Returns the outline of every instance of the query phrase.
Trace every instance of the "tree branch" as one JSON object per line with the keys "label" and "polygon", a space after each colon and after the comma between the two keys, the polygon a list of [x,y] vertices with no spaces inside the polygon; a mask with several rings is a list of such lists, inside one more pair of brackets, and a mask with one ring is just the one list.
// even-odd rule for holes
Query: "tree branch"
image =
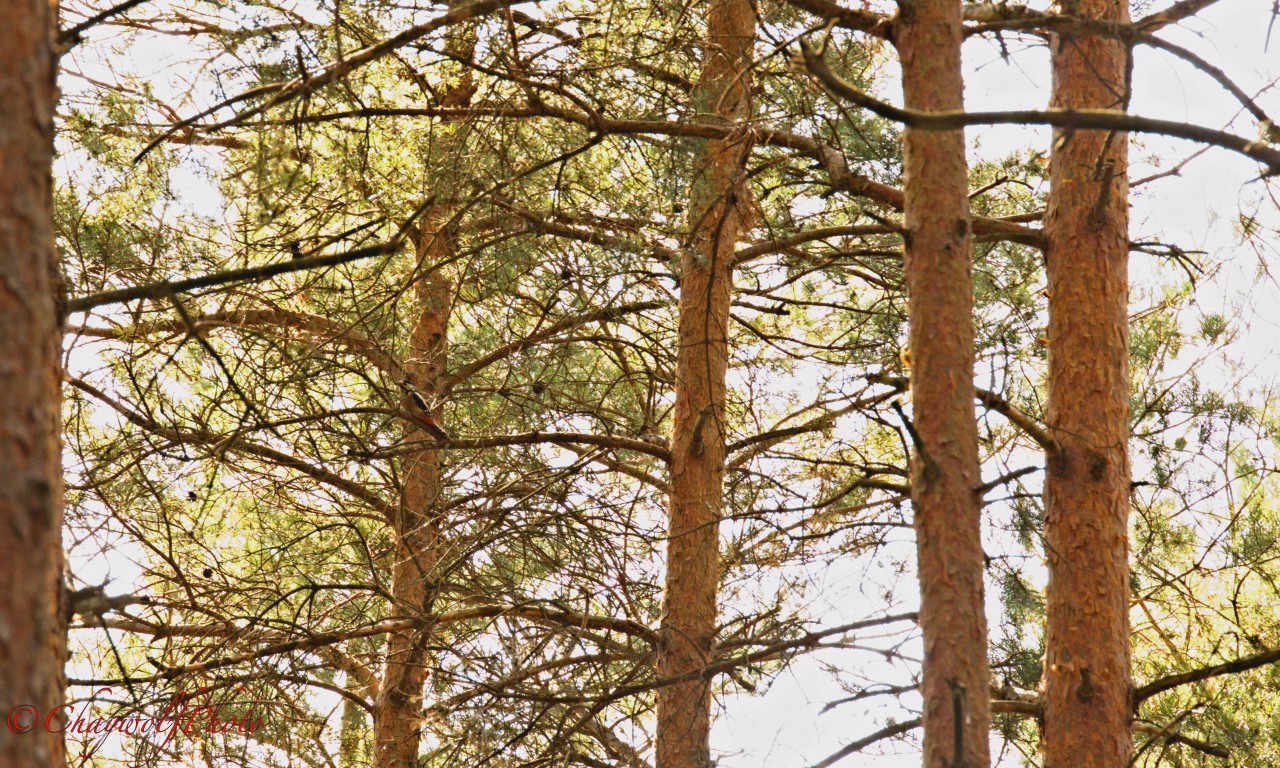
{"label": "tree branch", "polygon": [[1134,692],[1133,700],[1136,707],[1146,700],[1156,695],[1180,686],[1221,676],[1250,670],[1280,661],[1280,649],[1272,649],[1224,663],[1182,673],[1166,676],[1139,687]]}
{"label": "tree branch", "polygon": [[805,41],[800,42],[804,65],[830,93],[880,116],[914,128],[926,130],[954,130],[973,125],[1007,124],[1020,125],[1048,125],[1060,128],[1088,129],[1135,132],[1165,135],[1220,147],[1239,153],[1267,166],[1263,178],[1280,174],[1280,151],[1258,140],[1249,140],[1237,135],[1197,125],[1137,116],[1118,111],[1087,109],[1016,110],[992,112],[926,112],[897,107],[874,98],[834,74],[819,54]]}
{"label": "tree branch", "polygon": [[[555,444],[585,444],[644,453],[669,462],[671,453],[665,448],[643,440],[623,436],[582,433],[536,431],[519,434],[469,438],[453,437],[444,444],[451,449],[469,449],[544,443]],[[395,448],[364,452],[351,451],[350,456],[363,459],[386,458],[411,454],[420,449],[411,444]]]}
{"label": "tree branch", "polygon": [[[161,667],[161,671],[151,676],[129,678],[134,683],[148,683],[174,679],[183,675],[201,673],[294,651],[313,650],[355,639],[409,630],[424,626],[455,623],[480,619],[514,616],[538,623],[615,631],[641,639],[652,645],[658,642],[657,634],[645,625],[629,620],[585,614],[533,605],[517,606],[500,604],[478,606],[411,618],[389,619],[345,632],[316,634],[308,637],[268,645],[251,651],[176,667]],[[110,684],[116,681],[72,679],[67,682],[76,685],[97,685]]]}
{"label": "tree branch", "polygon": [[589,323],[610,321],[630,314],[634,314],[665,306],[668,302],[658,301],[645,301],[604,308],[591,312],[567,318],[551,325],[540,331],[497,348],[458,369],[447,377],[441,385],[441,391],[447,393],[463,381],[489,366],[505,358],[518,353],[552,337]]}
{"label": "tree branch", "polygon": [[1164,10],[1154,12],[1140,19],[1134,23],[1135,27],[1151,32],[1183,20],[1218,2],[1218,0],[1180,0]]}
{"label": "tree branch", "polygon": [[1000,414],[1033,439],[1048,454],[1052,456],[1058,452],[1059,448],[1058,442],[1053,437],[1037,420],[1011,404],[1002,397],[993,392],[979,388],[975,390],[977,399],[987,408]]}
{"label": "tree branch", "polygon": [[[996,393],[980,388],[975,388],[976,399],[989,409],[999,413],[1037,442],[1046,452],[1052,455],[1058,450],[1058,443],[1035,418],[1025,413]],[[908,384],[908,378],[882,373],[874,373],[866,376],[868,381],[894,387],[898,391],[906,391]]]}
{"label": "tree branch", "polygon": [[881,14],[866,10],[857,10],[842,6],[832,0],[785,0],[789,5],[834,22],[834,26],[861,32],[883,39],[888,39],[891,31],[891,19]]}
{"label": "tree branch", "polygon": [[102,306],[140,299],[162,299],[174,294],[248,281],[258,281],[283,274],[338,265],[372,257],[393,254],[400,246],[404,238],[401,233],[390,241],[341,253],[317,256],[208,274],[182,280],[156,282],[133,287],[102,292],[69,300],[66,306],[67,313],[83,312]]}
{"label": "tree branch", "polygon": [[149,1],[150,0],[127,0],[92,16],[70,28],[59,32],[56,38],[57,51],[64,53],[72,47],[82,41],[82,33],[95,26],[109,19],[124,13]]}
{"label": "tree branch", "polygon": [[236,435],[222,435],[206,430],[186,430],[162,425],[147,417],[128,408],[87,382],[75,378],[68,380],[71,385],[107,405],[126,420],[150,433],[179,444],[195,444],[226,449],[265,460],[279,466],[291,469],[342,492],[366,504],[378,512],[383,520],[391,520],[394,506],[369,490],[363,485],[274,449],[250,442]]}
{"label": "tree branch", "polygon": [[[208,328],[250,328],[259,332],[272,328],[291,328],[308,338],[335,342],[359,355],[380,370],[398,378],[404,375],[400,363],[366,337],[353,331],[350,325],[317,314],[287,310],[277,307],[224,310],[193,317],[196,330]],[[84,326],[68,327],[68,333],[87,337],[128,341],[152,334],[173,334],[186,332],[188,326],[181,321],[161,320],[156,322],[111,328]]]}
{"label": "tree branch", "polygon": [[[812,768],[828,768],[843,759],[879,741],[897,736],[920,727],[922,721],[918,718],[889,725],[863,738],[849,744],[813,766]],[[1150,735],[1170,742],[1184,745],[1209,755],[1222,758],[1230,758],[1230,752],[1225,747],[1184,735],[1150,723],[1135,721],[1132,725],[1134,731]],[[1038,718],[1042,716],[1041,705],[1037,702],[994,700],[990,703],[992,714],[1008,714]]]}

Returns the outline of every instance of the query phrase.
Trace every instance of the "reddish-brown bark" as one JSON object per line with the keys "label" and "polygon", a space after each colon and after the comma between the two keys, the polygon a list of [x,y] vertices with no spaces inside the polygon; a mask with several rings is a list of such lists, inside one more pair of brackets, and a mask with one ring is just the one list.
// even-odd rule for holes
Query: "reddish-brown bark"
{"label": "reddish-brown bark", "polygon": [[[666,589],[657,672],[667,678],[706,666],[714,659],[719,573],[718,531],[721,518],[725,452],[725,377],[729,353],[728,334],[734,251],[750,204],[743,170],[750,147],[750,134],[739,132],[726,139],[707,141],[697,160],[690,205],[690,243],[682,256],[674,423],[673,428]],[[709,6],[703,70],[693,98],[698,120],[729,122],[746,118],[750,112],[750,68],[756,18],[750,0],[713,0]],[[656,768],[705,768],[711,764],[709,743],[711,682],[708,677],[661,688],[657,696]]]}
{"label": "reddish-brown bark", "polygon": [[[419,616],[432,613],[439,574],[441,523],[442,451],[430,446],[406,456],[402,465],[402,500],[395,519],[395,557],[392,576],[393,613],[400,616]],[[430,628],[418,627],[389,632],[386,662],[373,712],[375,764],[379,768],[416,768],[423,716],[423,688],[428,676]],[[435,409],[432,415],[440,423],[442,413],[435,396],[446,373],[449,317],[453,298],[453,283],[441,270],[432,271],[414,286],[418,315],[412,334],[411,347],[414,356],[405,367],[414,384]],[[422,229],[418,248],[420,260],[428,269],[452,252],[452,239],[435,224],[447,217],[447,211],[431,210]],[[430,445],[435,438],[416,422],[407,422],[406,440]],[[404,410],[412,412],[413,404],[405,403]]]}
{"label": "reddish-brown bark", "polygon": [[[1130,476],[1127,453],[1129,410],[1128,336],[1127,135],[1096,131],[1056,132],[1051,165],[1051,189],[1045,221],[1049,306],[1048,424],[1060,447],[1048,460],[1045,493],[1045,545],[1049,568],[1044,685],[1044,749],[1048,768],[1125,768],[1132,750],[1127,530]],[[1126,50],[1124,44],[1108,37],[1061,34],[1052,39],[1053,106],[1123,110],[1126,105]],[[1129,5],[1122,0],[1079,0],[1066,10],[1087,18],[1127,22]]]}
{"label": "reddish-brown bark", "polygon": [[[921,591],[920,623],[924,644],[923,677],[924,765],[930,768],[960,765],[977,768],[988,765],[989,691],[979,500],[976,493],[980,480],[975,410],[973,306],[967,169],[963,130],[929,131],[907,128],[904,139],[906,240],[905,267],[908,296],[913,416],[919,441],[912,463],[912,499]],[[901,58],[905,104],[910,108],[934,111],[962,109],[964,95],[959,53],[962,40],[961,5],[954,0],[916,0],[902,5],[892,36]]]}
{"label": "reddish-brown bark", "polygon": [[[60,318],[57,271],[52,222],[52,184],[54,80],[51,7],[47,0],[6,0],[0,4],[0,204],[0,390],[6,399],[0,418],[0,585],[0,708],[10,719],[10,727],[0,728],[0,765],[56,768],[66,764],[62,736],[44,729],[44,716],[63,703],[64,621],[60,608],[62,587],[60,433]],[[33,707],[29,715],[16,714],[21,704]],[[15,732],[30,725],[29,732]]]}
{"label": "reddish-brown bark", "polygon": [[[440,501],[443,493],[442,450],[428,446],[407,456],[402,463],[402,500],[395,519],[395,557],[392,580],[393,611],[398,615],[417,616],[432,613],[440,574],[442,522]],[[449,323],[455,290],[448,268],[456,251],[456,237],[449,223],[457,206],[442,203],[424,211],[417,241],[418,266],[414,292],[417,316],[409,338],[412,355],[404,364],[410,381],[431,406],[434,424],[443,424],[441,397],[446,390]],[[423,718],[423,688],[429,674],[431,627],[416,627],[389,633],[386,662],[373,712],[375,765],[379,768],[417,768]],[[439,142],[441,165],[432,169],[442,184],[457,185],[449,176],[455,169],[456,126],[444,127],[450,133]],[[474,91],[472,73],[465,71],[445,91],[443,101],[453,107],[466,108]],[[469,59],[475,44],[474,31],[464,28],[452,31],[446,46],[455,59]],[[408,441],[429,445],[437,439],[431,430],[414,421],[405,432]],[[412,402],[401,404],[408,414],[416,410]]]}

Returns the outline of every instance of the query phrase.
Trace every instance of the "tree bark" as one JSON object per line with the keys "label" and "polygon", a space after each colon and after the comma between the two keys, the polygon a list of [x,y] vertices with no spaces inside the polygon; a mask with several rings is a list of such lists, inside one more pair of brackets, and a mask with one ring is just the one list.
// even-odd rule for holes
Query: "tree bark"
{"label": "tree bark", "polygon": [[[1048,768],[1125,768],[1131,754],[1131,679],[1129,647],[1128,522],[1130,475],[1127,450],[1129,416],[1127,138],[1125,133],[1094,131],[1056,131],[1051,164],[1051,189],[1045,221],[1049,305],[1048,424],[1060,448],[1048,459],[1045,492],[1045,546],[1049,569],[1044,686],[1044,750]],[[1127,106],[1127,53],[1124,44],[1108,37],[1062,33],[1052,38],[1053,106],[1124,110]],[[1063,10],[1090,19],[1127,23],[1129,5],[1122,0],[1079,0]]]}
{"label": "tree bark", "polygon": [[[432,614],[441,576],[442,529],[441,502],[443,491],[442,450],[429,446],[406,457],[402,464],[403,496],[395,526],[395,559],[392,584],[395,613],[410,616]],[[413,355],[404,365],[412,383],[430,404],[436,424],[443,424],[440,397],[447,374],[448,330],[455,288],[447,267],[456,252],[456,234],[448,224],[457,206],[451,202],[430,206],[423,214],[417,240],[417,278],[414,287],[417,314],[409,345]],[[431,627],[422,627],[389,634],[387,658],[374,712],[374,748],[377,768],[417,768],[423,717],[423,688],[429,674]],[[432,174],[443,188],[457,188],[460,182],[456,162],[457,126],[444,126],[449,133],[438,143],[440,161]],[[444,92],[443,104],[466,109],[474,91],[472,74],[466,68]],[[454,60],[469,60],[475,48],[475,32],[467,27],[453,30],[445,47]],[[430,444],[436,439],[416,422],[406,431],[406,440]],[[415,405],[404,402],[404,411],[414,413]]]}
{"label": "tree bark", "polygon": [[[440,503],[442,491],[442,451],[432,446],[410,454],[402,464],[403,492],[395,526],[395,557],[392,580],[393,611],[398,615],[419,616],[432,613],[439,575],[441,526]],[[376,765],[380,768],[416,768],[420,743],[424,685],[428,676],[430,627],[421,627],[390,633],[383,676],[374,710],[374,734]],[[431,271],[414,286],[418,315],[412,334],[413,359],[405,366],[413,382],[434,407],[433,417],[441,424],[441,410],[435,398],[447,369],[448,325],[453,295],[452,281],[439,269]],[[429,269],[453,250],[451,238],[438,226],[449,214],[432,208],[421,231],[418,248],[421,268]],[[434,438],[416,423],[407,430],[406,440],[432,444]]]}
{"label": "tree bark", "polygon": [[[920,624],[923,637],[924,766],[982,768],[988,764],[989,682],[978,488],[981,484],[975,412],[973,302],[967,168],[963,130],[931,131],[906,128],[904,138],[905,273],[907,282],[913,417],[918,442],[911,465],[911,491],[921,593]],[[893,38],[900,55],[905,103],[910,108],[934,111],[963,109],[961,4],[955,0],[916,0],[902,3]]]}
{"label": "tree bark", "polygon": [[[750,132],[743,130],[728,139],[704,142],[695,163],[690,206],[690,236],[681,259],[680,298],[665,601],[657,668],[661,677],[678,676],[705,666],[714,659],[719,571],[718,535],[724,486],[726,373],[729,352],[728,335],[735,244],[745,227],[751,198],[743,173],[750,150]],[[703,69],[692,99],[699,120],[731,125],[750,116],[751,60],[756,18],[750,0],[711,0],[708,12]],[[659,689],[657,705],[656,768],[706,768],[711,765],[709,740],[711,684],[710,675]]]}
{"label": "tree bark", "polygon": [[[45,716],[63,703],[65,648],[61,535],[62,503],[60,424],[60,363],[61,299],[52,223],[53,108],[55,99],[52,14],[49,0],[6,0],[0,4],[0,200],[0,391],[6,396],[0,423],[0,585],[0,692],[9,727],[0,728],[0,764],[44,768],[65,766],[63,738],[45,728]],[[31,705],[33,712],[19,714],[21,705]]]}

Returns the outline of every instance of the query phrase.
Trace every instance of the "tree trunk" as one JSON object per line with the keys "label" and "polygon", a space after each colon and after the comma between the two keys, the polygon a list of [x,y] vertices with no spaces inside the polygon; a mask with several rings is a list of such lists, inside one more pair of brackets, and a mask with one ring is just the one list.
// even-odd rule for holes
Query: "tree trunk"
{"label": "tree trunk", "polygon": [[[1131,683],[1128,611],[1129,602],[1127,532],[1130,478],[1127,451],[1129,417],[1127,135],[1095,131],[1056,131],[1051,166],[1051,189],[1045,222],[1050,316],[1047,420],[1060,447],[1048,460],[1045,493],[1045,544],[1049,570],[1044,691],[1044,749],[1048,768],[1125,768],[1131,754]],[[1127,107],[1126,50],[1124,43],[1107,37],[1062,33],[1052,39],[1053,106],[1123,110]],[[1063,10],[1083,17],[1121,23],[1129,21],[1127,3],[1120,0],[1080,0]]]}
{"label": "tree trunk", "polygon": [[[52,220],[52,185],[54,78],[51,5],[47,0],[6,0],[0,4],[0,218],[0,390],[6,398],[0,417],[0,559],[0,628],[0,693],[9,723],[0,730],[0,765],[46,768],[66,765],[62,735],[45,730],[45,716],[64,702],[65,634],[61,539],[62,505],[60,426],[60,303]],[[19,714],[22,705],[31,706],[32,713]]]}
{"label": "tree trunk", "polygon": [[[719,574],[718,530],[721,517],[725,451],[725,397],[733,255],[750,200],[743,172],[750,149],[749,132],[737,138],[705,142],[695,162],[690,205],[690,238],[681,261],[679,320],[665,600],[658,665],[659,676],[672,678],[706,666],[714,658]],[[750,116],[750,68],[756,18],[750,0],[710,0],[703,69],[692,99],[698,119],[728,124]],[[711,764],[709,743],[711,688],[709,676],[659,689],[657,705],[656,768],[707,768]]]}
{"label": "tree trunk", "polygon": [[[439,572],[441,523],[439,503],[442,491],[442,451],[432,446],[409,455],[402,464],[403,492],[395,528],[395,559],[392,582],[393,610],[396,615],[419,616],[432,613]],[[376,764],[379,768],[416,768],[420,743],[424,684],[428,676],[430,627],[393,632],[388,638],[387,658],[374,712],[374,733]],[[412,335],[413,359],[405,366],[413,383],[434,407],[432,415],[439,424],[442,410],[434,399],[446,371],[448,339],[447,330],[453,295],[453,283],[437,268],[417,283],[415,292],[419,313]],[[451,240],[438,226],[449,213],[432,209],[421,231],[418,250],[421,269],[430,269],[453,249]],[[409,441],[431,443],[436,439],[415,423],[405,435]],[[405,410],[412,413],[413,404],[405,404]]]}
{"label": "tree trunk", "polygon": [[[430,404],[435,422],[442,425],[442,384],[447,373],[448,329],[455,288],[448,269],[456,249],[455,234],[448,225],[457,207],[452,202],[429,207],[423,214],[417,241],[418,266],[414,293],[418,315],[409,340],[413,357],[404,363],[411,382]],[[440,579],[441,542],[442,450],[431,446],[408,456],[403,463],[403,497],[395,527],[396,548],[392,587],[395,612],[412,616],[432,613]],[[374,748],[377,768],[417,768],[423,717],[423,688],[428,676],[431,627],[391,633],[388,639],[387,659],[374,711]],[[450,176],[457,173],[455,126],[444,126],[448,134],[439,141],[439,163],[433,173],[442,188],[458,188],[462,179]],[[445,91],[443,103],[460,109],[469,106],[474,87],[471,72],[466,69]],[[469,59],[475,49],[475,33],[469,27],[452,30],[445,49],[455,60]],[[405,434],[409,441],[433,442],[435,438],[416,423]],[[408,414],[416,411],[413,402],[402,404]]]}
{"label": "tree trunk", "polygon": [[[975,414],[973,304],[967,169],[963,131],[926,131],[907,128],[904,135],[905,261],[908,300],[913,418],[919,442],[911,466],[911,489],[921,591],[920,624],[923,636],[924,766],[979,768],[988,765],[989,689],[979,498],[980,475]],[[955,0],[917,0],[903,4],[893,34],[902,65],[905,104],[910,108],[935,111],[963,109],[961,4]]]}
{"label": "tree trunk", "polygon": [[[339,737],[339,747],[337,764],[338,768],[359,768],[370,764],[370,756],[367,737],[368,733],[365,710],[349,698],[342,701],[342,706]],[[363,692],[362,687],[349,672],[344,682],[344,686],[348,692],[355,696],[360,696]]]}

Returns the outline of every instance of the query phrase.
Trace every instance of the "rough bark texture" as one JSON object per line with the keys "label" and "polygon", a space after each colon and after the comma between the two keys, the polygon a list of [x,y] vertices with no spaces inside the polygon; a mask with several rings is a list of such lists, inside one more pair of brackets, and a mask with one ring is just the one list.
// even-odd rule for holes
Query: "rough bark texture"
{"label": "rough bark texture", "polygon": [[[920,624],[923,636],[924,766],[979,768],[988,765],[989,687],[979,500],[975,492],[980,483],[973,382],[974,348],[968,184],[963,131],[906,130],[904,139],[906,240],[905,267],[908,295],[913,416],[919,441],[912,463],[912,494],[921,592]],[[960,110],[963,106],[963,84],[960,65],[961,5],[957,0],[914,0],[902,3],[893,38],[902,63],[905,105],[920,110]],[[957,734],[957,718],[964,723]]]}
{"label": "rough bark texture", "polygon": [[[677,676],[709,664],[714,657],[719,573],[718,530],[721,517],[725,451],[725,386],[733,256],[750,202],[743,171],[750,148],[749,132],[743,131],[733,139],[707,142],[696,161],[690,207],[690,239],[682,257],[674,424],[673,428],[667,576],[658,668],[661,677]],[[703,70],[693,98],[699,119],[720,122],[738,121],[750,115],[750,66],[756,19],[750,0],[712,0],[708,12]],[[657,703],[656,768],[708,768],[711,764],[709,742],[711,683],[709,677],[660,688]]]}
{"label": "rough bark texture", "polygon": [[[440,575],[441,543],[442,451],[437,448],[425,448],[407,457],[402,464],[403,496],[395,526],[396,548],[392,587],[395,613],[410,616],[432,613]],[[417,245],[419,278],[413,287],[418,315],[409,339],[413,357],[405,361],[405,369],[416,388],[435,409],[430,416],[443,425],[440,395],[447,369],[448,329],[455,287],[446,269],[437,266],[450,263],[456,250],[455,235],[447,226],[456,208],[451,202],[430,207],[423,215]],[[423,717],[423,688],[427,679],[431,627],[390,633],[387,658],[373,715],[375,764],[378,768],[417,768]],[[437,142],[442,164],[433,171],[442,188],[456,189],[461,180],[449,177],[456,172],[456,136],[450,132]],[[443,102],[451,107],[468,107],[474,90],[470,70],[466,70],[444,93]],[[454,31],[445,47],[456,59],[469,59],[474,49],[474,31],[462,28]],[[405,433],[409,442],[431,443],[435,438],[415,423]],[[414,404],[405,402],[402,409],[413,414]]]}
{"label": "rough bark texture", "polygon": [[[0,615],[0,708],[9,718],[8,727],[0,728],[0,765],[45,768],[66,765],[62,736],[44,729],[44,716],[63,703],[63,666],[65,658],[65,624],[59,607],[62,601],[62,491],[60,465],[60,319],[57,272],[52,225],[52,185],[54,75],[51,8],[48,0],[5,0],[0,3],[0,175],[0,390],[6,400],[0,419]],[[32,706],[34,712],[18,714],[21,705]]]}
{"label": "rough bark texture", "polygon": [[[1044,749],[1048,768],[1125,768],[1131,752],[1131,679],[1129,649],[1127,528],[1130,478],[1127,451],[1129,413],[1127,155],[1127,135],[1095,131],[1056,132],[1051,165],[1051,191],[1045,220],[1049,298],[1048,424],[1061,449],[1047,461],[1045,538],[1049,572],[1044,689]],[[1052,40],[1053,106],[1123,110],[1126,105],[1126,52],[1123,43],[1104,37],[1060,35]],[[1120,0],[1081,0],[1064,10],[1089,18],[1118,22],[1128,21],[1127,3]]]}

